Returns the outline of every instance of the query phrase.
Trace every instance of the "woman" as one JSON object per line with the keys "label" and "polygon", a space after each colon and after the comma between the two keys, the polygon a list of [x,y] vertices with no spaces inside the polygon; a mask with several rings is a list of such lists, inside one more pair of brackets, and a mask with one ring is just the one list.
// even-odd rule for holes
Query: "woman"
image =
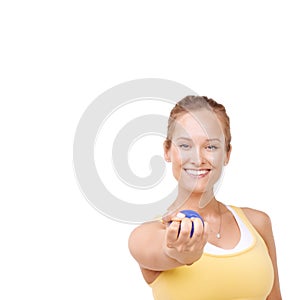
{"label": "woman", "polygon": [[[164,152],[165,160],[172,163],[173,174],[178,182],[178,195],[162,222],[154,221],[143,224],[134,229],[129,238],[129,248],[132,255],[138,262],[145,280],[152,287],[154,299],[159,300],[197,300],[234,299],[277,300],[281,299],[276,258],[276,252],[270,218],[263,212],[249,208],[240,208],[223,204],[214,197],[214,186],[220,177],[224,166],[228,164],[231,152],[231,137],[229,119],[224,106],[207,97],[193,96],[188,96],[177,103],[171,112],[169,120],[167,137],[164,143]],[[198,218],[188,218],[179,211],[187,209],[197,211],[205,222]]]}

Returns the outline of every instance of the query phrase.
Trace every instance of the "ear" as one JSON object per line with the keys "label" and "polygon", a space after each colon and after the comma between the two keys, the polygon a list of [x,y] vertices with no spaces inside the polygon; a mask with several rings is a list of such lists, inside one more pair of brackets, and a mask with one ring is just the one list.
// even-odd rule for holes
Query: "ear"
{"label": "ear", "polygon": [[227,165],[230,159],[232,148],[231,144],[230,147],[230,148],[227,152],[225,156],[224,163],[225,167]]}
{"label": "ear", "polygon": [[165,141],[163,145],[164,151],[164,158],[166,162],[171,162],[170,155],[170,147],[167,146],[167,142]]}

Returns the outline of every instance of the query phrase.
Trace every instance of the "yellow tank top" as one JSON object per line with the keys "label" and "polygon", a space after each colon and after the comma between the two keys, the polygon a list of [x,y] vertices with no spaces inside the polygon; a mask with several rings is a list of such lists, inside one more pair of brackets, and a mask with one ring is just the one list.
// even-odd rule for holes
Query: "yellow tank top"
{"label": "yellow tank top", "polygon": [[274,274],[272,262],[269,256],[267,248],[262,238],[248,220],[241,209],[236,207],[231,206],[235,213],[246,226],[252,235],[252,243],[247,247],[237,252],[226,254],[213,254],[204,252],[201,258],[191,266],[184,266],[162,272],[151,285],[153,294],[155,300],[253,300],[265,300],[273,287]]}

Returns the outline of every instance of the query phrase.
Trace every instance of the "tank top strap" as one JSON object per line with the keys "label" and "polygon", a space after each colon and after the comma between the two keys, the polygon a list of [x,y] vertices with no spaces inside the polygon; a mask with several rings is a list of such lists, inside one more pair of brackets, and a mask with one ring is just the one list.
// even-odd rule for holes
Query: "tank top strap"
{"label": "tank top strap", "polygon": [[243,211],[242,208],[232,205],[229,205],[230,208],[232,208],[243,222],[254,236],[260,240],[264,241],[258,232],[249,220]]}

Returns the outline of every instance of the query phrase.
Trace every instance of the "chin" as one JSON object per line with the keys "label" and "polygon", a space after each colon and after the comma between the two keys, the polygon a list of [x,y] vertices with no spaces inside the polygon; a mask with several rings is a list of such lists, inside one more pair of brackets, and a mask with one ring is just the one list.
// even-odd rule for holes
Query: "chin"
{"label": "chin", "polygon": [[199,186],[183,185],[179,185],[179,188],[181,188],[186,191],[190,193],[191,194],[198,194],[200,195],[212,189],[212,187],[206,186]]}

